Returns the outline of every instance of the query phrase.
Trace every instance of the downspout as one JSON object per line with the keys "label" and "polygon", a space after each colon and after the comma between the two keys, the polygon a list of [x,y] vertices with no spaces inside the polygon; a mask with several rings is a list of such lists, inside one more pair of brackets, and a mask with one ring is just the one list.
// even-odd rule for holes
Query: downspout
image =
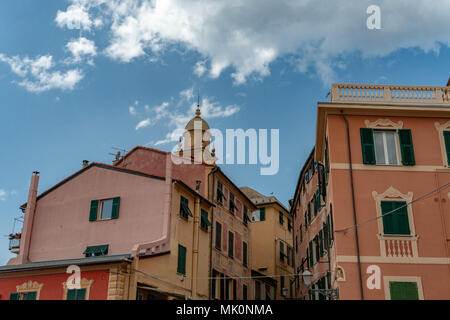
{"label": "downspout", "polygon": [[17,264],[24,264],[29,262],[29,251],[31,240],[31,235],[33,227],[34,217],[36,208],[37,198],[38,185],[39,181],[39,172],[34,171],[31,178],[28,197],[24,219],[22,230],[19,253],[17,261]]}
{"label": "downspout", "polygon": [[341,115],[345,123],[346,127],[347,143],[349,163],[350,182],[351,186],[352,205],[353,215],[353,221],[355,226],[354,231],[355,229],[355,240],[357,255],[358,272],[359,280],[360,294],[361,300],[364,300],[364,295],[362,277],[361,266],[360,255],[359,240],[358,231],[357,218],[355,201],[354,186],[351,150],[349,127],[348,120],[343,113],[341,109]]}
{"label": "downspout", "polygon": [[193,244],[192,263],[192,267],[191,290],[191,298],[196,300],[197,296],[197,284],[198,262],[199,237],[199,230],[200,208],[200,199],[198,196],[195,200],[194,208],[194,212],[193,235]]}
{"label": "downspout", "polygon": [[[208,283],[208,293],[209,299],[212,299],[211,290],[212,290],[211,281],[215,280],[216,279],[212,279],[212,261],[213,241],[214,219],[214,206],[212,206],[211,211],[212,212],[211,217],[211,223],[210,244],[210,249],[209,270],[209,279],[210,279]],[[207,177],[208,185],[207,194],[208,200],[214,203],[214,193],[215,179],[215,175],[212,173],[215,173],[217,167],[214,167],[208,174],[208,179]],[[210,198],[210,184],[209,186],[210,179],[210,175],[213,174],[212,177],[212,198]]]}
{"label": "downspout", "polygon": [[135,299],[136,296],[137,284],[136,270],[139,270],[139,253],[143,250],[151,250],[151,253],[162,252],[166,248],[170,249],[170,222],[171,216],[172,194],[172,163],[171,152],[166,155],[165,187],[164,198],[164,207],[162,216],[163,222],[163,226],[162,235],[157,239],[145,243],[135,244],[130,252],[133,259],[132,268],[133,279],[130,285],[131,294],[130,295],[130,299]]}

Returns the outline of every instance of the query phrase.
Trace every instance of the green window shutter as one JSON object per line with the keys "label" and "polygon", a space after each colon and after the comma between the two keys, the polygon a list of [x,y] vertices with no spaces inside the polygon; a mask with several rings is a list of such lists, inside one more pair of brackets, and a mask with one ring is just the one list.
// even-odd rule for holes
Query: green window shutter
{"label": "green window shutter", "polygon": [[373,134],[373,129],[369,128],[362,128],[360,129],[361,137],[362,153],[363,159],[363,163],[366,164],[376,164],[375,155],[374,141]]}
{"label": "green window shutter", "polygon": [[243,262],[244,266],[247,266],[248,263],[247,258],[248,260],[247,255],[248,255],[247,250],[248,250],[247,247],[247,243],[245,242],[243,242]]}
{"label": "green window shutter", "polygon": [[[406,202],[400,201],[381,201],[381,208],[383,216],[383,229],[385,234],[402,234],[406,235],[410,234],[408,215],[407,209]],[[396,209],[401,208],[390,214],[384,215]]]}
{"label": "green window shutter", "polygon": [[13,293],[10,293],[9,300],[19,300],[19,293],[15,292],[11,292]]}
{"label": "green window shutter", "polygon": [[261,208],[260,211],[260,221],[265,221],[265,208]]}
{"label": "green window shutter", "polygon": [[314,261],[313,244],[311,240],[309,243],[309,262],[310,266],[313,266],[314,265]]}
{"label": "green window shutter", "polygon": [[324,254],[324,244],[323,231],[322,229],[319,233],[319,240],[320,256],[322,257]]}
{"label": "green window shutter", "polygon": [[446,150],[447,158],[448,165],[450,166],[450,131],[445,131],[443,132],[445,145]]}
{"label": "green window shutter", "polygon": [[99,201],[97,200],[92,200],[91,203],[90,210],[89,221],[95,221],[97,220],[98,212],[98,207]]}
{"label": "green window shutter", "polygon": [[398,131],[400,144],[402,159],[402,164],[405,165],[415,165],[415,161],[413,145],[411,131],[410,129],[399,129]]}
{"label": "green window shutter", "polygon": [[280,241],[280,261],[284,261],[284,243]]}
{"label": "green window shutter", "polygon": [[119,216],[120,198],[121,197],[117,197],[113,199],[112,213],[111,218],[112,219],[117,219]]}
{"label": "green window shutter", "polygon": [[417,283],[413,282],[390,282],[390,285],[389,283],[390,288],[391,300],[419,300],[418,294]]}
{"label": "green window shutter", "polygon": [[215,241],[216,249],[222,250],[221,249],[221,245],[222,245],[221,241],[222,237],[222,225],[220,223],[216,222],[216,237]]}
{"label": "green window shutter", "polygon": [[180,245],[178,245],[178,261],[177,272],[181,274],[186,274],[186,249],[184,246]]}
{"label": "green window shutter", "polygon": [[206,229],[211,226],[211,224],[208,218],[208,212],[202,209],[201,210],[201,227],[205,229]]}
{"label": "green window shutter", "polygon": [[98,246],[88,246],[83,253],[86,257],[95,256],[104,256],[108,254],[108,251],[109,245],[100,245]]}
{"label": "green window shutter", "polygon": [[84,288],[82,289],[76,289],[76,300],[86,300],[86,289]]}
{"label": "green window shutter", "polygon": [[77,289],[69,289],[67,292],[67,298],[65,299],[70,300],[77,300]]}
{"label": "green window shutter", "polygon": [[37,298],[37,292],[33,291],[34,292],[27,292],[25,298],[24,296],[24,300],[36,300]]}

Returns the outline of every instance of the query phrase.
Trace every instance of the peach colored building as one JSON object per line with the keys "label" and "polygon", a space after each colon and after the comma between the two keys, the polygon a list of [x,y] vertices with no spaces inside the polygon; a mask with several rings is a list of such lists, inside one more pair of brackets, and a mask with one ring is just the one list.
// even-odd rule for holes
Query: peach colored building
{"label": "peach colored building", "polygon": [[277,300],[294,299],[296,294],[295,290],[293,232],[293,221],[288,209],[274,196],[265,196],[247,186],[240,189],[250,198],[257,208],[252,214],[251,233],[251,245],[252,257],[251,261],[254,278],[253,281],[253,293],[256,300]]}
{"label": "peach colored building", "polygon": [[297,280],[297,293],[300,298],[311,299],[331,298],[338,291],[339,299],[450,299],[450,156],[450,87],[426,87],[408,86],[332,84],[331,102],[319,102],[315,147],[301,171],[292,204],[291,212],[294,216],[294,230],[298,245],[296,252],[296,272],[302,274],[307,270],[312,273],[312,286],[307,287],[301,276]]}

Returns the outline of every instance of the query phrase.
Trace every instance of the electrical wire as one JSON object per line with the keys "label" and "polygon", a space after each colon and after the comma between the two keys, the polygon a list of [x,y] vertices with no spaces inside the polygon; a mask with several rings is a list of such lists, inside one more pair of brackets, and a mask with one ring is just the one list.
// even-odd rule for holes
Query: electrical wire
{"label": "electrical wire", "polygon": [[348,230],[361,226],[370,222],[375,221],[383,217],[391,214],[402,208],[407,207],[407,206],[424,199],[437,192],[445,188],[450,185],[450,182],[447,183],[409,202],[397,208],[379,216],[367,220],[357,224],[352,225],[343,229],[335,230],[335,232],[342,232],[346,233]]}

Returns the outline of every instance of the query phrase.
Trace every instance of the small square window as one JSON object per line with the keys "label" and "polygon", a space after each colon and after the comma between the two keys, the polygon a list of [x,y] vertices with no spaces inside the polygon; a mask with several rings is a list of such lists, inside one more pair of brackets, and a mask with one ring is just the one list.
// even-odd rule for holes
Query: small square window
{"label": "small square window", "polygon": [[113,203],[113,199],[107,199],[109,200],[105,200],[101,201],[101,220],[105,220],[113,218],[112,217]]}

